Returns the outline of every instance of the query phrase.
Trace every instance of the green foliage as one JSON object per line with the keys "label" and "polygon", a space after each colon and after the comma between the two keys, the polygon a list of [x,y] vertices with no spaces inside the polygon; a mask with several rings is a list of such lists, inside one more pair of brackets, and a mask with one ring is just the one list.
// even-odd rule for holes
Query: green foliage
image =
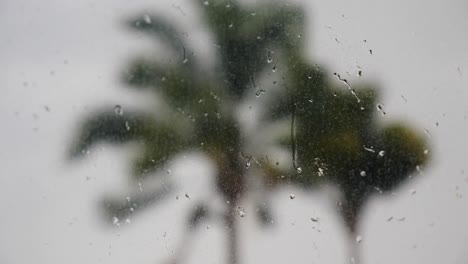
{"label": "green foliage", "polygon": [[[123,114],[117,114],[111,109],[96,112],[84,120],[78,138],[71,151],[73,157],[80,156],[98,142],[122,143],[130,141],[140,142],[140,149],[133,164],[133,174],[136,179],[151,175],[177,154],[194,149],[203,152],[214,161],[218,168],[216,181],[219,193],[231,203],[228,210],[233,210],[246,191],[246,162],[256,161],[262,171],[264,183],[270,188],[293,183],[302,188],[311,189],[324,181],[336,184],[343,195],[341,212],[348,227],[354,232],[360,211],[370,195],[377,190],[388,191],[400,185],[420,166],[424,165],[429,157],[423,152],[427,147],[421,135],[403,124],[397,123],[380,127],[376,121],[376,105],[379,99],[377,87],[370,85],[336,87],[330,81],[332,74],[313,65],[302,57],[304,22],[303,10],[299,7],[274,3],[253,9],[245,8],[235,1],[198,1],[203,17],[216,45],[217,66],[214,71],[205,68],[203,62],[197,61],[176,27],[161,17],[144,15],[126,22],[127,26],[165,43],[178,58],[167,63],[155,58],[137,58],[131,61],[122,78],[134,90],[150,89],[167,104],[167,117],[161,120],[149,114],[126,110]],[[245,140],[251,136],[243,131],[236,110],[250,95],[248,90],[256,87],[255,80],[262,79],[269,83],[271,74],[281,75],[281,81],[263,85],[272,94],[263,106],[261,126],[278,124],[273,141],[268,142],[269,146],[253,146],[253,148],[266,149],[272,146],[287,147],[292,156],[291,166],[282,166],[242,154],[248,147]],[[125,216],[130,213],[128,203],[106,199],[105,204],[109,215]],[[203,204],[195,209],[189,222],[195,226],[209,214],[209,208]],[[268,207],[260,206],[258,216],[262,223],[271,223],[271,213]],[[159,193],[140,197],[141,202],[146,205],[159,200],[163,196]],[[282,70],[265,75],[280,64]],[[234,213],[230,212],[227,217],[234,217]],[[231,218],[228,223],[235,224]]]}

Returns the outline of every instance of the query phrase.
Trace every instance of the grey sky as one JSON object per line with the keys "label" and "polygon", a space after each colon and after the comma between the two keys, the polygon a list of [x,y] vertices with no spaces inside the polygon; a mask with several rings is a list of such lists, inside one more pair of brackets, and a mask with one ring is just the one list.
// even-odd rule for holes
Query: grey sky
{"label": "grey sky", "polygon": [[[211,43],[200,29],[200,21],[189,0],[165,1],[139,1],[5,0],[0,3],[0,88],[3,92],[0,98],[0,162],[0,210],[3,214],[0,223],[0,263],[160,263],[175,251],[182,233],[187,211],[199,197],[210,197],[209,162],[198,157],[177,160],[171,167],[173,178],[185,184],[178,186],[177,194],[189,193],[194,199],[175,199],[147,211],[118,228],[106,227],[96,211],[96,201],[104,195],[128,191],[126,159],[131,155],[114,147],[94,151],[88,159],[72,164],[66,163],[65,154],[67,145],[80,117],[94,107],[104,103],[140,107],[150,103],[143,94],[134,94],[122,87],[117,78],[126,58],[151,49],[153,42],[121,28],[122,18],[146,10],[160,12],[179,20],[198,49],[198,56],[208,57]],[[362,226],[362,243],[363,263],[385,264],[390,263],[467,263],[468,229],[464,226],[468,221],[468,175],[463,173],[466,168],[468,149],[468,93],[466,85],[468,72],[467,5],[466,1],[371,1],[318,1],[303,1],[308,17],[307,54],[312,60],[332,72],[348,73],[355,76],[359,65],[363,72],[363,79],[381,84],[382,99],[387,115],[379,120],[384,123],[403,119],[420,129],[429,130],[434,160],[418,179],[410,182],[390,196],[374,199],[368,207]],[[260,230],[253,219],[254,207],[246,201],[247,216],[241,219],[242,263],[345,263],[347,256],[343,230],[328,190],[310,194],[286,188],[275,194],[273,204],[278,218],[273,230]],[[201,228],[186,263],[224,263],[224,228],[217,223],[207,223],[211,228]],[[321,233],[312,229],[311,216],[319,216]],[[288,199],[291,192],[296,194],[296,200]],[[156,183],[149,183],[142,188],[152,188]],[[359,80],[355,77],[350,77],[351,85]]]}

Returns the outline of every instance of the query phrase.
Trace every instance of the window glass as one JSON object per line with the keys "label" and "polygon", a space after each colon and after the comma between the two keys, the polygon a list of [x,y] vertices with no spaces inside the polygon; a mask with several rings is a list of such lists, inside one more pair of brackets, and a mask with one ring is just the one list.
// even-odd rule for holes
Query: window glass
{"label": "window glass", "polygon": [[468,142],[466,74],[468,40],[465,33],[467,3],[460,1],[345,1],[253,0],[61,1],[4,0],[0,5],[0,62],[2,66],[0,103],[2,126],[0,134],[0,171],[2,207],[0,263],[328,263],[465,263],[468,232],[462,225],[467,222],[466,203],[468,180],[465,171]]}

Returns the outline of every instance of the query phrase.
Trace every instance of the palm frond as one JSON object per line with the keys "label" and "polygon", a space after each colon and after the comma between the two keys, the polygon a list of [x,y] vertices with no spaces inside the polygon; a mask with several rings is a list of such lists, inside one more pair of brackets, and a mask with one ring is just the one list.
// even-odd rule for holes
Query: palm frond
{"label": "palm frond", "polygon": [[116,144],[128,142],[128,141],[142,139],[148,128],[153,122],[149,115],[139,112],[124,111],[126,113],[119,113],[114,110],[114,107],[107,107],[108,110],[98,111],[92,114],[82,122],[80,132],[79,130],[77,139],[71,148],[69,154],[72,158],[80,156],[86,153],[92,147],[96,144],[102,142],[116,143]]}

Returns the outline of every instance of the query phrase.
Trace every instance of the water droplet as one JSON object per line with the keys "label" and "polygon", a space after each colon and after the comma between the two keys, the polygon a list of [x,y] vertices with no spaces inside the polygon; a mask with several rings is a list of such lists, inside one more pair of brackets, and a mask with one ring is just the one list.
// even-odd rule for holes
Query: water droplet
{"label": "water droplet", "polygon": [[245,167],[246,169],[250,168],[251,164],[250,158],[246,163]]}
{"label": "water droplet", "polygon": [[375,153],[375,151],[372,146],[370,147],[366,147],[364,144],[363,147],[366,151],[373,153]]}
{"label": "water droplet", "polygon": [[324,173],[324,169],[319,167],[317,173],[317,174],[319,177],[323,177],[325,174]]}
{"label": "water droplet", "polygon": [[369,50],[370,55],[373,55],[373,51],[374,50],[370,49]]}
{"label": "water droplet", "polygon": [[356,238],[356,242],[359,243],[361,243],[363,239],[361,235],[358,235]]}
{"label": "water droplet", "polygon": [[392,221],[394,217],[392,216],[391,216],[387,218],[387,222],[388,222]]}
{"label": "water droplet", "polygon": [[237,209],[237,211],[240,217],[245,217],[246,215],[246,213],[243,207],[242,206],[238,206]]}
{"label": "water droplet", "polygon": [[145,14],[143,17],[144,22],[147,24],[151,24],[152,22],[151,17],[149,15]]}
{"label": "water droplet", "polygon": [[117,226],[120,226],[119,219],[118,218],[114,216],[113,219],[113,224]]}
{"label": "water droplet", "polygon": [[385,155],[385,151],[383,150],[381,150],[378,154],[379,157],[383,157]]}
{"label": "water droplet", "polygon": [[295,195],[291,193],[289,196],[291,200],[295,199],[297,197]]}
{"label": "water droplet", "polygon": [[165,172],[169,175],[171,174],[171,170],[169,169]]}
{"label": "water droplet", "polygon": [[425,150],[424,151],[424,155],[427,155],[429,152],[429,150],[427,149]]}
{"label": "water droplet", "polygon": [[319,222],[319,218],[317,217],[312,217],[310,218],[312,222]]}
{"label": "water droplet", "polygon": [[230,28],[233,28],[233,23],[231,23],[227,26]]}
{"label": "water droplet", "polygon": [[366,172],[367,171],[361,171],[360,174],[363,178],[364,177],[367,175]]}
{"label": "water droplet", "polygon": [[384,107],[383,104],[377,104],[377,106],[376,106],[378,111],[379,111],[383,114],[381,115],[386,115],[386,113],[383,108]]}
{"label": "water droplet", "polygon": [[402,222],[406,220],[406,217],[402,217],[396,220],[398,220],[398,221]]}
{"label": "water droplet", "polygon": [[130,224],[131,222],[131,221],[128,217],[125,221],[126,224]]}
{"label": "water droplet", "polygon": [[128,195],[126,198],[127,202],[130,202],[131,200],[131,199]]}
{"label": "water droplet", "polygon": [[267,63],[271,63],[273,61],[271,55],[272,55],[272,51],[268,49],[267,50]]}
{"label": "water droplet", "polygon": [[299,167],[296,169],[297,173],[300,173],[298,174],[302,173],[302,169],[303,168]]}
{"label": "water droplet", "polygon": [[359,70],[357,74],[358,77],[361,77],[362,75],[362,70]]}
{"label": "water droplet", "polygon": [[410,192],[411,196],[412,195],[416,194],[416,189],[411,189]]}
{"label": "water droplet", "polygon": [[128,132],[129,131],[130,131],[131,128],[128,122],[128,121],[125,122],[125,126]]}
{"label": "water droplet", "polygon": [[341,77],[340,74],[339,74],[335,72],[335,73],[332,74],[337,77],[336,78],[347,86],[348,90],[350,90],[351,94],[355,97],[358,103],[362,102],[361,101],[359,97],[357,95],[355,91],[351,86],[347,80],[347,79]]}
{"label": "water droplet", "polygon": [[121,106],[119,105],[115,105],[114,110],[115,114],[120,116],[123,115],[123,110]]}
{"label": "water droplet", "polygon": [[188,193],[186,193],[185,196],[187,199],[190,199],[190,197]]}
{"label": "water droplet", "polygon": [[143,191],[141,182],[138,182],[138,187],[140,192],[142,192]]}
{"label": "water droplet", "polygon": [[260,89],[256,91],[256,96],[257,98],[261,96],[262,94],[266,92],[264,89]]}

